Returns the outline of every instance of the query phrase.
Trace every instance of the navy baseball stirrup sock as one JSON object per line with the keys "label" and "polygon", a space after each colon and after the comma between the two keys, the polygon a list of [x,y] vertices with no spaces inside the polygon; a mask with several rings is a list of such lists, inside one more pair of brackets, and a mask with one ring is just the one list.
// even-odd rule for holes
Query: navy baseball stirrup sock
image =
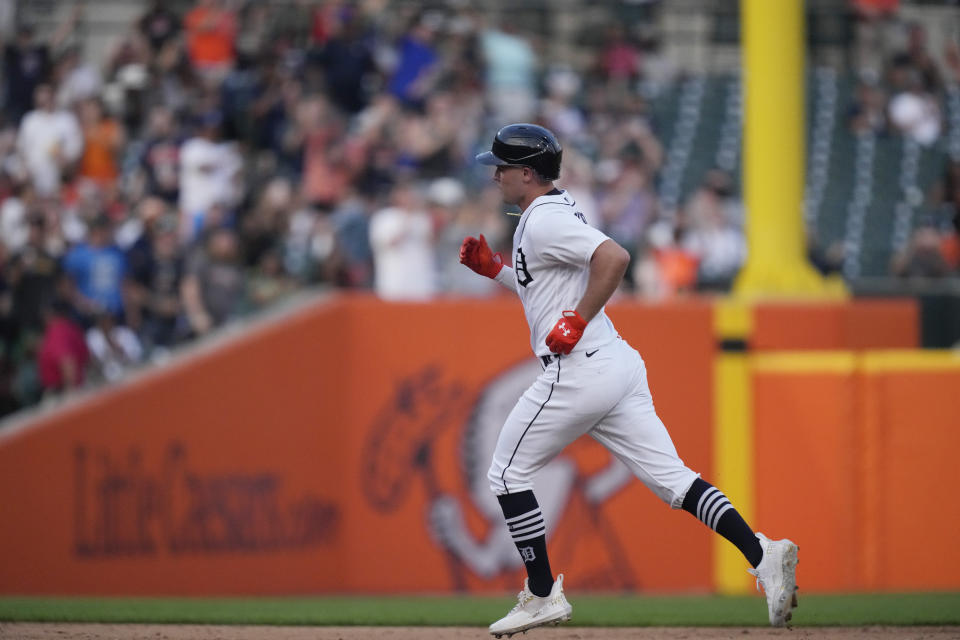
{"label": "navy baseball stirrup sock", "polygon": [[762,561],[763,550],[757,537],[723,493],[709,483],[697,478],[691,486],[684,499],[682,508],[696,517],[705,524],[735,545],[743,554],[754,568]]}
{"label": "navy baseball stirrup sock", "polygon": [[515,493],[499,495],[498,499],[511,535],[524,562],[528,574],[530,591],[536,596],[545,597],[550,594],[554,581],[547,554],[545,535],[545,523],[538,504],[532,490]]}

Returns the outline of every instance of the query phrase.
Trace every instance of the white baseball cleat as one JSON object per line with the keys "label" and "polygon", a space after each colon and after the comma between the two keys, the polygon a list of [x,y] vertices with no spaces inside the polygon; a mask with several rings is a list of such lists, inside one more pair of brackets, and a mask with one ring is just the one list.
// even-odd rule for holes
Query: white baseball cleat
{"label": "white baseball cleat", "polygon": [[757,578],[757,589],[762,585],[766,597],[770,624],[775,627],[784,627],[792,616],[792,609],[797,606],[797,590],[795,573],[798,562],[798,546],[788,539],[770,540],[761,533],[756,533],[763,549],[763,557],[757,568],[747,570]]}
{"label": "white baseball cleat", "polygon": [[497,638],[505,635],[509,637],[516,633],[525,632],[529,629],[549,624],[558,624],[571,618],[572,607],[567,601],[562,590],[563,575],[559,574],[556,578],[549,595],[545,597],[536,596],[529,590],[528,583],[529,579],[525,580],[523,589],[518,595],[518,603],[507,615],[489,626],[489,632]]}

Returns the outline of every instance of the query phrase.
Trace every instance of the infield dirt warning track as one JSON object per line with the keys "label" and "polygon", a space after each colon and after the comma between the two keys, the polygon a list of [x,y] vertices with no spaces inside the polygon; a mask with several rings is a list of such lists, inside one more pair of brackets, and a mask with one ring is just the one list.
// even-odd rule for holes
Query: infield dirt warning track
{"label": "infield dirt warning track", "polygon": [[[14,640],[334,640],[477,640],[492,638],[484,629],[475,627],[319,627],[188,625],[96,624],[22,623],[0,623],[0,638]],[[645,627],[636,628],[564,627],[533,630],[513,637],[534,640],[626,640],[747,639],[752,640],[825,638],[829,640],[865,640],[869,638],[928,640],[943,640],[960,638],[960,626],[928,626],[912,627],[868,626],[864,627],[812,627],[788,629],[776,629],[757,627]]]}

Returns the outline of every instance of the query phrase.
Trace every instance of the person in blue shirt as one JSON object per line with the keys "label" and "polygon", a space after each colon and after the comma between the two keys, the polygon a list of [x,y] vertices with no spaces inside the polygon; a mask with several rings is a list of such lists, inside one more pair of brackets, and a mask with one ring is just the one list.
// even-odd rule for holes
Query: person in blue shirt
{"label": "person in blue shirt", "polygon": [[64,256],[63,263],[64,270],[72,287],[74,306],[81,316],[88,320],[105,313],[119,321],[123,320],[125,307],[124,302],[124,290],[128,267],[126,258],[121,249],[114,244],[112,222],[105,216],[101,216],[94,220],[89,229],[87,241],[74,247]]}
{"label": "person in blue shirt", "polygon": [[405,107],[416,108],[422,107],[424,98],[437,78],[439,57],[433,43],[435,32],[428,19],[421,17],[398,44],[398,64],[388,84],[389,92],[399,100]]}

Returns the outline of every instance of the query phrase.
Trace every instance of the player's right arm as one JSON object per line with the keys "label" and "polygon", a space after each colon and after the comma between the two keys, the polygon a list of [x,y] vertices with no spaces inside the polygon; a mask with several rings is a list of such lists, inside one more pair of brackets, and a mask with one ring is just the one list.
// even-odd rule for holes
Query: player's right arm
{"label": "player's right arm", "polygon": [[495,280],[503,286],[516,292],[516,278],[512,268],[504,264],[500,253],[494,254],[491,250],[482,234],[477,238],[469,237],[465,238],[461,246],[459,256],[460,262],[478,274]]}
{"label": "player's right arm", "polygon": [[546,263],[557,266],[565,265],[588,270],[588,281],[584,292],[575,309],[562,310],[560,319],[546,338],[546,344],[553,353],[569,354],[582,336],[589,322],[596,316],[619,285],[629,262],[629,254],[614,241],[601,232],[586,224],[583,218],[565,210],[547,218],[540,216],[531,227],[528,223],[527,234],[534,242],[538,257]]}
{"label": "player's right arm", "polygon": [[630,254],[612,239],[607,239],[599,245],[591,256],[587,288],[575,310],[587,323],[600,311],[619,286],[630,262]]}

